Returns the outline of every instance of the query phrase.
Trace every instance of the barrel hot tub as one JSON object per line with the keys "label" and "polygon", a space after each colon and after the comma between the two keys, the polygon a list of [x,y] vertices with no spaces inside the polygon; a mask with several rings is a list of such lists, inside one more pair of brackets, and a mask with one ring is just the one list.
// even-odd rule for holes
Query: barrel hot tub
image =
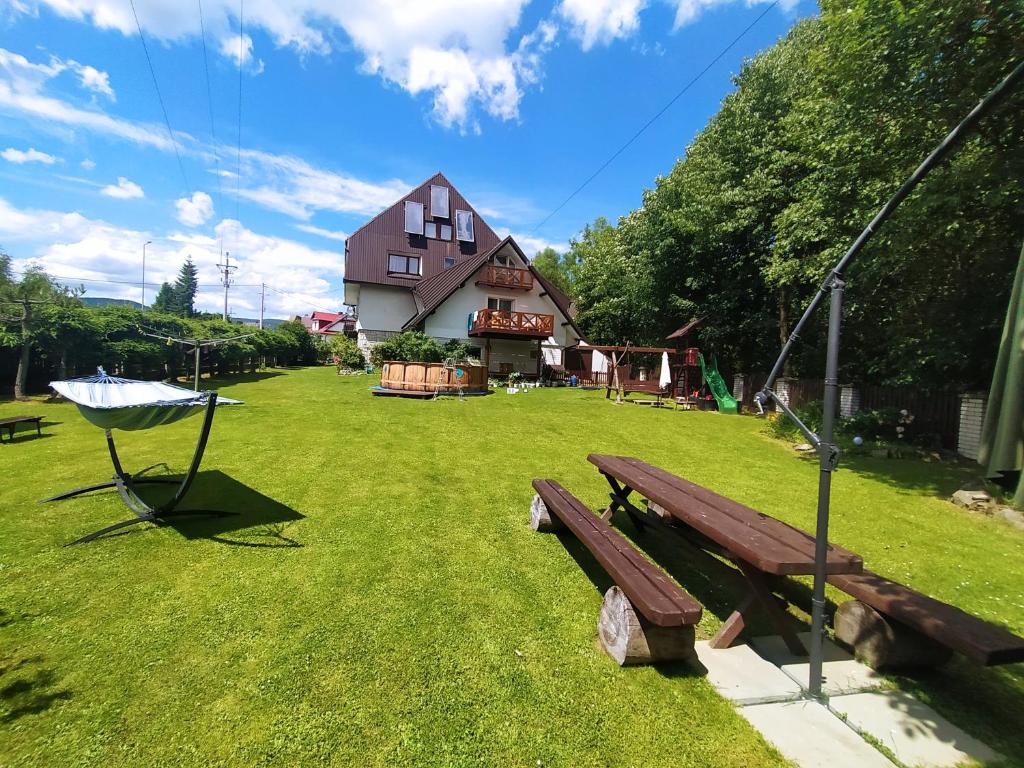
{"label": "barrel hot tub", "polygon": [[446,368],[443,363],[390,361],[383,364],[381,375],[381,388],[388,390],[397,390],[413,392],[427,392],[456,393],[461,389],[465,393],[477,392],[484,393],[488,388],[488,371],[483,365],[457,364],[452,368]]}

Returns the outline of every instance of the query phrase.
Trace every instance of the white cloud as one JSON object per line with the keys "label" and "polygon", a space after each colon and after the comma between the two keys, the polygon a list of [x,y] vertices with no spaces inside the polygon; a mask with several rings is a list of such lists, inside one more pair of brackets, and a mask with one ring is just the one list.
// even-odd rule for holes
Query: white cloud
{"label": "white cloud", "polygon": [[307,224],[299,224],[295,227],[302,231],[332,240],[344,241],[349,237],[347,232],[330,230]]}
{"label": "white cloud", "polygon": [[568,242],[560,241],[551,241],[544,238],[533,236],[526,234],[517,234],[506,228],[496,228],[496,233],[503,238],[510,234],[529,259],[533,259],[537,253],[549,247],[562,254],[570,248]]}
{"label": "white cloud", "polygon": [[106,196],[118,199],[131,199],[144,197],[144,191],[139,185],[129,180],[125,177],[119,175],[117,185],[108,185],[103,187],[100,192]]}
{"label": "white cloud", "polygon": [[[503,121],[516,118],[524,84],[535,81],[540,64],[530,46],[537,40],[528,35],[526,51],[522,40],[509,40],[529,0],[436,0],[428,4],[414,0],[392,0],[370,3],[363,0],[250,0],[245,7],[246,29],[263,28],[278,47],[291,47],[302,55],[331,53],[336,31],[342,31],[362,57],[361,71],[377,75],[414,95],[426,92],[432,96],[435,116],[444,126],[472,127],[471,113],[478,107]],[[25,0],[20,7],[29,12],[44,4],[61,16],[93,24],[102,29],[115,29],[128,36],[137,34],[129,6],[120,0]],[[201,26],[193,5],[175,0],[152,0],[139,9],[139,20],[148,35],[169,42],[198,37]],[[205,0],[206,33],[213,38],[221,54],[238,62],[239,50],[236,0]],[[252,57],[252,40],[243,40],[241,50],[244,61]]]}
{"label": "white cloud", "polygon": [[176,201],[177,219],[180,223],[190,227],[202,226],[212,218],[214,211],[212,199],[206,192],[196,191],[191,198],[181,198]]}
{"label": "white cloud", "polygon": [[36,162],[47,165],[51,165],[60,160],[60,159],[52,155],[30,148],[25,151],[18,150],[14,148],[8,148],[0,153],[0,157],[10,162],[17,164],[22,164]]}
{"label": "white cloud", "polygon": [[[675,5],[676,9],[674,24],[675,30],[695,21],[706,11],[732,3],[737,0],[671,0],[670,4]],[[789,12],[798,5],[799,0],[781,0],[778,7],[785,12]],[[746,5],[750,6],[768,3],[773,0],[745,0]]]}
{"label": "white cloud", "polygon": [[[0,113],[14,113],[44,122],[80,128],[168,151],[173,147],[162,126],[135,122],[112,117],[99,109],[83,109],[68,102],[45,94],[43,89],[49,81],[66,69],[65,64],[55,57],[47,64],[35,63],[16,53],[0,48]],[[191,139],[188,134],[176,133],[179,141]]]}
{"label": "white cloud", "polygon": [[596,44],[607,44],[616,39],[630,37],[640,26],[639,14],[647,4],[646,0],[562,0],[557,9],[558,14],[570,23],[573,36],[578,39],[583,50],[588,51]]}
{"label": "white cloud", "polygon": [[220,42],[220,51],[223,56],[232,60],[235,66],[244,66],[251,65],[250,69],[253,74],[261,74],[264,70],[264,63],[261,59],[253,63],[253,39],[248,35],[236,35],[225,36]]}
{"label": "white cloud", "polygon": [[92,170],[96,167],[96,163],[92,160],[87,158],[81,161],[80,165],[83,169],[88,170]]}
{"label": "white cloud", "polygon": [[120,227],[76,213],[15,208],[0,197],[0,238],[9,245],[15,271],[34,262],[72,286],[80,282],[88,289],[86,295],[141,300],[141,243],[152,241],[146,252],[147,302],[152,300],[161,281],[173,281],[184,260],[190,256],[198,267],[200,287],[196,305],[202,310],[219,312],[224,303],[216,264],[221,259],[220,245],[230,246],[232,262],[238,264],[237,285],[231,289],[229,306],[233,315],[255,317],[258,312],[261,282],[282,292],[266,291],[267,317],[285,317],[317,309],[336,310],[342,306],[341,286],[344,264],[343,253],[311,248],[296,241],[259,234],[229,219],[219,223],[214,236],[178,232],[162,238],[153,232]]}
{"label": "white cloud", "polygon": [[68,60],[65,64],[78,75],[80,84],[85,89],[104,95],[113,101],[116,97],[109,81],[109,76],[107,72],[98,70],[91,66],[81,64],[73,60]]}

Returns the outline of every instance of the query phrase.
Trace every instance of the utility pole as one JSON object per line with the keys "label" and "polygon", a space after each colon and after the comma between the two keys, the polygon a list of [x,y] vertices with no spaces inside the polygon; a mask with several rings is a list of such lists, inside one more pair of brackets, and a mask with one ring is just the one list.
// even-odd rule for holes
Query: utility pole
{"label": "utility pole", "polygon": [[146,278],[145,275],[146,251],[146,246],[153,243],[151,241],[147,241],[143,244],[142,255],[142,284],[141,307],[144,311],[145,307]]}
{"label": "utility pole", "polygon": [[228,305],[229,289],[233,280],[232,275],[233,271],[238,269],[238,267],[230,264],[230,252],[225,252],[224,262],[216,264],[222,273],[222,284],[224,287],[224,299],[223,320],[227,321],[228,317]]}
{"label": "utility pole", "polygon": [[265,296],[266,283],[261,283],[260,307],[259,320],[259,329],[263,330],[264,326],[264,318]]}

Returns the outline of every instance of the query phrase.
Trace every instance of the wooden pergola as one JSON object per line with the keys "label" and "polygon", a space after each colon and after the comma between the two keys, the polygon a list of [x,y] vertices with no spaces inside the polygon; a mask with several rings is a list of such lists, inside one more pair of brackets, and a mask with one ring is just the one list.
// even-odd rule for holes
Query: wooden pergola
{"label": "wooden pergola", "polygon": [[[666,347],[652,347],[634,346],[627,343],[623,346],[615,345],[587,345],[586,350],[610,354],[610,366],[606,388],[606,399],[609,399],[612,391],[633,392],[658,393],[661,389],[657,381],[644,381],[632,380],[626,384],[620,383],[619,371],[624,359],[631,353],[644,354],[648,353],[673,355],[678,354],[678,349]],[[675,382],[673,377],[672,389],[674,390]]]}

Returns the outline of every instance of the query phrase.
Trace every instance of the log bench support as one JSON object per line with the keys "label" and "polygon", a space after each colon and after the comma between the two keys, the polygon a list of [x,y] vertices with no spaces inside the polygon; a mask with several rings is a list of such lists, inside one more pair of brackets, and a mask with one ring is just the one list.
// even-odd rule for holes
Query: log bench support
{"label": "log bench support", "polygon": [[835,613],[834,626],[837,640],[853,649],[856,658],[874,669],[924,668],[938,666],[945,663],[952,655],[952,650],[907,626],[884,616],[868,605],[858,600],[850,600],[840,605]]}
{"label": "log bench support", "polygon": [[570,531],[588,549],[616,583],[605,594],[597,626],[597,633],[602,648],[621,666],[690,659],[694,657],[695,627],[701,616],[702,606],[645,558],[622,536],[559,485],[549,480],[535,480],[533,484],[537,493],[531,504],[531,529],[540,532]]}

